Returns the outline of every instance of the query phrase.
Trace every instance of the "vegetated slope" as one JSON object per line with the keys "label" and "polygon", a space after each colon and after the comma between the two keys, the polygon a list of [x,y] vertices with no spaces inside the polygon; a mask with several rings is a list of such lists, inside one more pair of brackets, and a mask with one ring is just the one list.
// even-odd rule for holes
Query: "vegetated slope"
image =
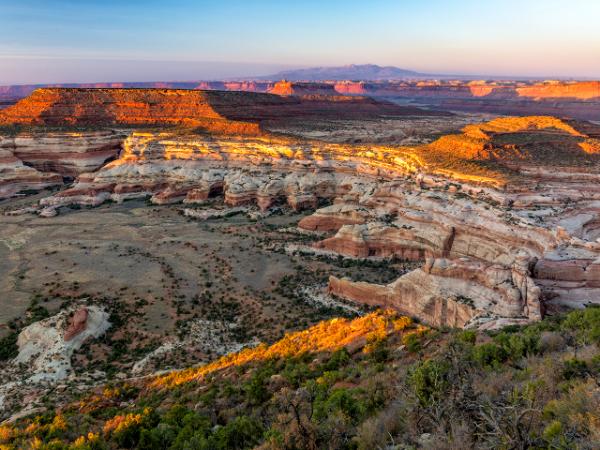
{"label": "vegetated slope", "polygon": [[245,350],[208,365],[150,379],[112,385],[64,406],[50,405],[48,412],[1,426],[0,437],[5,448],[43,448],[98,449],[102,448],[243,449],[372,449],[392,445],[409,448],[595,448],[600,438],[600,390],[597,383],[600,372],[600,308],[589,308],[520,328],[512,327],[490,334],[467,331],[428,330],[390,312],[377,312],[351,321],[335,319],[289,336],[270,347]]}

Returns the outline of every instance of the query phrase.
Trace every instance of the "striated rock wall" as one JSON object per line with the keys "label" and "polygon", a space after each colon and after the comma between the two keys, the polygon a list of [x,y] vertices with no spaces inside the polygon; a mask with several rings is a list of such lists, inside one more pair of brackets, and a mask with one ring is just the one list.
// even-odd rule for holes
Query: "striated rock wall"
{"label": "striated rock wall", "polygon": [[267,97],[256,94],[241,95],[231,92],[198,91],[156,89],[69,89],[50,88],[35,90],[30,96],[13,106],[1,111],[0,116],[0,124],[71,125],[154,125],[158,124],[181,125],[204,128],[216,132],[229,132],[239,134],[255,134],[259,132],[257,123],[246,123],[228,118],[226,113],[232,113],[237,108],[249,105],[268,106],[277,101],[278,97]]}
{"label": "striated rock wall", "polygon": [[363,175],[388,177],[407,174],[419,168],[419,161],[406,152],[388,148],[353,147],[331,144],[300,142],[271,137],[241,138],[230,137],[218,139],[206,136],[183,135],[170,132],[155,133],[147,132],[134,132],[124,142],[120,158],[104,166],[100,171],[81,176],[74,187],[43,201],[45,205],[55,205],[75,203],[98,204],[112,197],[116,201],[135,196],[153,195],[156,202],[205,200],[213,193],[224,191],[226,203],[234,206],[255,201],[264,209],[278,202],[287,202],[297,209],[316,206],[319,198],[332,198],[338,195],[360,196],[361,190],[354,187],[366,184],[354,177]]}
{"label": "striated rock wall", "polygon": [[274,83],[262,81],[233,81],[229,82],[217,81],[191,81],[189,82],[124,82],[102,83],[70,83],[46,85],[18,85],[0,86],[0,101],[7,100],[16,101],[29,95],[37,89],[46,88],[111,88],[144,89],[174,89],[197,90],[222,90],[233,91],[266,92]]}
{"label": "striated rock wall", "polygon": [[10,150],[14,156],[30,166],[42,172],[54,172],[64,176],[76,176],[82,173],[96,170],[104,165],[108,161],[115,158],[120,150],[124,135],[113,131],[81,132],[38,132],[20,133],[14,136],[6,137],[0,137],[0,147]]}
{"label": "striated rock wall", "polygon": [[[208,90],[259,92],[271,92],[285,96],[315,94],[331,96],[340,94],[408,99],[447,110],[482,112],[501,114],[524,115],[540,114],[591,120],[597,120],[600,115],[600,81],[568,82],[551,81],[543,82],[489,81],[434,81],[430,80],[418,81],[364,81],[311,82],[304,83],[253,81],[238,81],[164,82],[68,84],[59,86],[65,88],[94,88],[98,89],[115,88]],[[0,100],[15,101],[28,95],[43,86],[0,86]]]}
{"label": "striated rock wall", "polygon": [[61,185],[63,181],[61,175],[54,173],[43,173],[31,167],[24,165],[22,161],[15,157],[13,152],[5,148],[0,147],[0,199],[9,198],[23,191],[35,190],[39,190],[55,186]]}
{"label": "striated rock wall", "polygon": [[117,157],[120,151],[124,135],[110,130],[91,132],[52,132],[48,133],[41,131],[24,132],[14,135],[0,136],[0,199],[10,197],[22,191],[38,190],[63,184],[63,177],[75,177],[83,173],[97,170],[107,162]]}
{"label": "striated rock wall", "polygon": [[353,282],[349,280],[330,277],[328,288],[329,293],[351,301],[372,306],[394,309],[411,316],[416,317],[434,326],[464,327],[480,312],[469,306],[449,297],[446,293],[438,293],[439,286],[436,286],[436,292],[424,292],[419,283],[427,283],[427,287],[431,286],[432,280],[427,277],[423,277],[421,271],[414,271],[398,280],[394,285],[379,285],[363,282]]}

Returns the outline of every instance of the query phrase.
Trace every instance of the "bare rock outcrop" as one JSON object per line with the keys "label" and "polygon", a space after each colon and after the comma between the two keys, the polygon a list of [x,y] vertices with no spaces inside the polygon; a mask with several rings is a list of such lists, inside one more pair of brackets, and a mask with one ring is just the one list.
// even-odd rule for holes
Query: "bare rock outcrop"
{"label": "bare rock outcrop", "polygon": [[77,335],[85,330],[89,314],[87,308],[81,308],[73,313],[68,322],[67,328],[65,329],[64,336],[64,340],[68,341],[72,339]]}
{"label": "bare rock outcrop", "polygon": [[384,286],[330,277],[328,291],[345,299],[375,306],[394,308],[406,314],[418,317],[428,323],[438,326],[464,327],[475,318],[482,315],[489,316],[523,318],[530,320],[539,320],[541,316],[540,290],[528,275],[517,267],[510,269],[500,265],[488,265],[480,262],[460,260],[428,259],[422,268],[412,271],[390,284]]}
{"label": "bare rock outcrop", "polygon": [[82,173],[94,171],[101,167],[108,161],[117,157],[124,137],[121,133],[109,130],[103,131],[69,132],[48,132],[19,133],[12,137],[6,137],[0,142],[0,146],[10,149],[16,157],[30,166],[42,172],[53,172],[65,176],[74,177]]}
{"label": "bare rock outcrop", "polygon": [[100,337],[110,326],[108,320],[109,314],[97,306],[88,306],[75,311],[63,311],[54,316],[32,324],[22,330],[18,337],[19,352],[14,361],[14,365],[25,364],[30,373],[28,382],[55,382],[67,377],[71,369],[71,357],[74,351],[81,347],[84,341],[91,337]]}
{"label": "bare rock outcrop", "polygon": [[[547,307],[580,306],[600,298],[597,267],[600,254],[600,190],[594,181],[600,179],[595,169],[598,157],[582,148],[581,143],[593,142],[594,127],[547,117],[500,118],[491,122],[465,127],[463,132],[415,149],[375,146],[354,146],[292,140],[275,136],[219,138],[168,132],[133,132],[124,142],[121,156],[98,171],[79,176],[74,187],[42,200],[42,206],[53,207],[75,203],[95,206],[109,199],[117,201],[136,196],[149,196],[154,203],[200,203],[221,194],[226,205],[236,208],[257,204],[262,211],[282,203],[296,209],[315,209],[323,199],[334,203],[300,220],[299,227],[308,231],[334,233],[313,244],[316,251],[356,258],[391,258],[423,262],[422,268],[385,287],[332,280],[331,291],[350,299],[395,307],[432,323],[462,325],[485,316],[515,320],[538,320]],[[519,142],[543,142],[547,152],[543,155]],[[492,169],[481,172],[480,161],[493,163]],[[591,164],[586,171],[574,163],[581,160]],[[448,161],[460,161],[463,165],[451,170]]]}
{"label": "bare rock outcrop", "polygon": [[81,175],[74,186],[42,201],[42,206],[56,206],[72,204],[97,205],[109,199],[117,201],[138,196],[151,196],[155,203],[204,201],[212,195],[224,193],[225,202],[233,206],[255,202],[265,209],[276,203],[287,203],[296,209],[317,206],[319,199],[331,199],[337,196],[357,198],[364,193],[365,186],[373,183],[362,176],[389,176],[393,174],[407,174],[418,170],[420,162],[404,151],[387,148],[359,147],[350,148],[335,144],[301,142],[272,137],[256,137],[250,138],[230,137],[218,139],[200,135],[183,135],[170,132],[133,132],[124,142],[119,159],[109,163],[97,172]]}
{"label": "bare rock outcrop", "polygon": [[13,196],[21,191],[38,190],[63,184],[63,177],[69,177],[73,178],[83,173],[97,170],[110,160],[116,158],[119,153],[124,136],[117,132],[108,130],[106,131],[72,132],[44,132],[40,131],[26,132],[20,132],[13,135],[0,136],[0,199]]}
{"label": "bare rock outcrop", "polygon": [[310,82],[294,82],[285,80],[281,80],[273,85],[268,92],[276,95],[287,96],[326,95],[334,96],[339,95],[331,84]]}
{"label": "bare rock outcrop", "polygon": [[208,90],[163,89],[77,88],[73,89],[55,88],[36,89],[31,94],[14,105],[0,111],[0,125],[123,125],[127,126],[146,125],[181,125],[221,134],[242,135],[256,135],[261,133],[259,123],[267,120],[278,121],[301,117],[373,118],[389,115],[444,115],[438,113],[363,97],[319,95],[285,96],[263,93]]}
{"label": "bare rock outcrop", "polygon": [[14,154],[10,149],[0,147],[0,199],[9,198],[21,192],[25,192],[35,190],[39,190],[55,186],[61,185],[63,181],[61,176],[56,173],[44,173],[26,165],[19,159]]}

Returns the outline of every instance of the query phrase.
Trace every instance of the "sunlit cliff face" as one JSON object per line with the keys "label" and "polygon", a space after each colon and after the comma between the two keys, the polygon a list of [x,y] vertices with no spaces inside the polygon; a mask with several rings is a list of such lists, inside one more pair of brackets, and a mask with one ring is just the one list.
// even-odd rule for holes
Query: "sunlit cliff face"
{"label": "sunlit cliff face", "polygon": [[495,86],[479,85],[471,85],[469,87],[471,94],[475,97],[484,97],[494,92]]}
{"label": "sunlit cliff face", "polygon": [[[468,125],[464,127],[461,134],[446,135],[419,150],[428,164],[435,172],[456,178],[490,184],[506,181],[517,173],[506,172],[502,167],[512,167],[517,169],[526,165],[536,164],[566,166],[589,164],[596,164],[600,162],[596,157],[598,146],[598,140],[590,137],[570,123],[553,117],[543,116],[497,118],[485,123]],[[481,163],[486,163],[486,166],[475,167]]]}
{"label": "sunlit cliff face", "polygon": [[[218,133],[245,134],[260,134],[260,129],[257,123],[231,119],[217,109],[225,105],[231,108],[232,99],[224,99],[220,96],[211,92],[169,89],[67,89],[46,88],[38,89],[15,105],[2,111],[0,115],[0,125],[36,125],[59,126],[67,125],[88,126],[104,126],[112,124],[133,125],[174,125],[192,128],[196,127]],[[236,93],[226,93],[235,99]]]}
{"label": "sunlit cliff face", "polygon": [[[264,131],[259,120],[255,122],[244,121],[249,117],[261,117],[267,122],[280,114],[289,114],[282,122],[283,130],[289,117],[301,118],[324,110],[334,114],[350,109],[376,118],[387,112],[399,112],[394,105],[368,100],[347,106],[342,104],[357,98],[322,96],[325,100],[305,105],[301,97],[288,98],[275,95],[233,92],[146,89],[40,89],[13,107],[3,110],[0,116],[0,123],[17,124],[69,124],[103,126],[160,126],[162,130],[151,132],[130,131],[118,160],[104,166],[96,178],[108,181],[117,169],[123,169],[120,173],[137,174],[138,182],[168,182],[170,177],[182,182],[192,182],[201,166],[227,168],[233,167],[276,172],[315,171],[368,176],[372,178],[392,179],[420,173],[427,173],[451,178],[457,181],[503,188],[520,173],[517,164],[547,163],[579,165],[595,161],[598,143],[573,124],[548,116],[513,117],[496,119],[486,123],[466,126],[461,133],[443,136],[430,144],[411,147],[343,144],[287,138]],[[166,163],[180,160],[194,162],[197,170],[189,173],[187,180],[184,166],[175,177]],[[280,88],[321,89],[321,85],[281,82]],[[479,95],[483,95],[495,86],[473,84],[471,88]],[[36,165],[49,168],[49,162],[57,150]],[[156,170],[137,170],[140,164],[154,164]],[[102,154],[98,156],[102,164],[110,157]]]}
{"label": "sunlit cliff face", "polygon": [[490,138],[490,133],[511,133],[523,131],[554,129],[563,131],[573,136],[582,136],[584,135],[570,125],[558,118],[546,116],[529,116],[527,117],[514,117],[498,118],[482,124],[469,125],[463,128],[463,133],[469,136],[486,139]]}
{"label": "sunlit cliff face", "polygon": [[501,85],[501,86],[490,85],[478,82],[469,84],[469,91],[473,97],[484,97],[496,94],[506,97],[516,94],[519,97],[539,100],[557,98],[555,99],[568,98],[582,100],[588,100],[596,98],[600,98],[600,82],[592,81],[594,82],[585,82],[567,83],[563,82],[547,83],[541,83],[524,86]]}
{"label": "sunlit cliff face", "polygon": [[551,83],[520,87],[516,89],[518,96],[523,97],[527,97],[540,99],[547,98],[572,98],[586,100],[596,98],[600,98],[600,82],[596,81],[590,82],[566,83],[559,83],[551,84]]}
{"label": "sunlit cliff face", "polygon": [[277,168],[295,167],[299,170],[326,169],[353,172],[367,172],[382,176],[402,175],[416,172],[424,168],[425,164],[422,157],[410,149],[379,146],[357,146],[311,142],[303,142],[273,137],[238,138],[228,137],[207,139],[203,136],[181,135],[165,132],[160,133],[134,132],[124,143],[121,157],[105,166],[106,171],[123,165],[161,160],[216,161],[228,166],[232,165],[249,167],[267,165]]}
{"label": "sunlit cliff face", "polygon": [[[569,158],[579,161],[592,160],[598,152],[598,140],[589,138],[570,124],[555,118],[543,116],[500,118],[486,123],[466,126],[461,134],[446,135],[427,145],[408,147],[338,144],[292,139],[267,134],[252,137],[230,136],[211,136],[172,132],[133,132],[124,142],[121,157],[105,166],[98,176],[112,176],[110,172],[122,167],[181,160],[204,164],[208,167],[259,169],[278,172],[295,171],[329,171],[389,179],[420,173],[432,173],[461,182],[499,187],[505,186],[518,173],[503,166],[511,163],[529,164],[546,158],[548,162],[570,163]],[[546,153],[536,154],[538,147],[544,149],[549,144],[554,149],[549,157]],[[531,147],[528,141],[542,142]]]}

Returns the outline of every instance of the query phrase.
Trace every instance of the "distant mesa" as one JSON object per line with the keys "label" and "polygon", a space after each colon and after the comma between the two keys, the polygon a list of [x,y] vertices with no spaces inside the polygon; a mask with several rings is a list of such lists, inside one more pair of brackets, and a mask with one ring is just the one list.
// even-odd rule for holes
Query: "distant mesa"
{"label": "distant mesa", "polygon": [[0,112],[0,125],[92,126],[107,125],[180,125],[203,128],[215,132],[224,132],[240,134],[255,134],[260,131],[257,123],[245,122],[234,116],[236,109],[243,105],[264,106],[283,100],[275,96],[265,96],[260,94],[213,91],[154,89],[86,89],[49,88],[36,90],[28,97]]}
{"label": "distant mesa", "polygon": [[596,81],[588,82],[566,83],[559,82],[538,84],[516,88],[517,93],[520,97],[539,98],[572,98],[586,100],[600,98],[600,82]]}
{"label": "distant mesa", "polygon": [[[0,125],[87,126],[118,125],[138,126],[143,125],[173,125],[204,129],[214,133],[248,135],[261,133],[260,124],[266,121],[284,121],[295,118],[315,118],[324,117],[342,119],[413,115],[423,116],[440,115],[445,113],[431,112],[414,107],[401,106],[384,100],[377,100],[366,97],[344,96],[337,94],[331,85],[311,85],[282,82],[276,85],[273,90],[279,94],[209,90],[93,88],[50,88],[38,89],[12,106],[0,111]],[[337,95],[324,95],[330,92]]]}
{"label": "distant mesa", "polygon": [[335,91],[341,94],[352,95],[364,95],[368,94],[368,90],[367,84],[363,81],[358,82],[348,81],[343,81],[335,83],[334,87]]}
{"label": "distant mesa", "polygon": [[269,93],[284,96],[289,96],[293,95],[297,96],[316,95],[330,95],[332,96],[339,95],[333,84],[310,82],[312,83],[302,82],[294,82],[286,80],[282,80],[276,83],[275,83],[273,87],[269,89]]}

